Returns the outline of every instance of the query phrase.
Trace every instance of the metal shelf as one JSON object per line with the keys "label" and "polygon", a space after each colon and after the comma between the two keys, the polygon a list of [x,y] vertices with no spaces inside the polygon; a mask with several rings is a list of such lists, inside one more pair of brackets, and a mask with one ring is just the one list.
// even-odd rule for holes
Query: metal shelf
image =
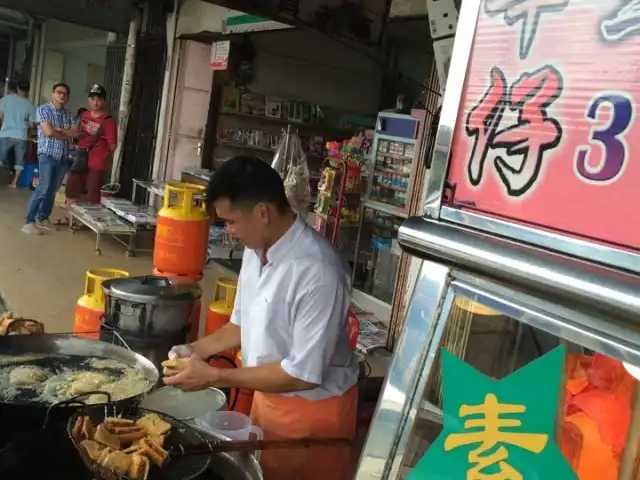
{"label": "metal shelf", "polygon": [[408,214],[407,214],[405,209],[401,207],[397,207],[392,205],[377,201],[368,199],[363,202],[365,207],[369,208],[402,218],[408,218]]}

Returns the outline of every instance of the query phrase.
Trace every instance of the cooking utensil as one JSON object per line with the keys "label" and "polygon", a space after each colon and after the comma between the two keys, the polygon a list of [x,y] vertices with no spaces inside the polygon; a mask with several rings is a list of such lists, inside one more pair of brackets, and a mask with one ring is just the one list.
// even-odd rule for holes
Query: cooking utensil
{"label": "cooking utensil", "polygon": [[[75,441],[72,434],[73,427],[77,419],[82,416],[89,416],[94,426],[102,423],[106,417],[117,416],[133,420],[137,420],[147,414],[154,413],[158,415],[165,421],[171,425],[171,430],[165,441],[165,448],[172,450],[177,449],[179,445],[200,445],[206,442],[198,431],[183,422],[163,413],[136,407],[121,408],[117,406],[102,406],[96,405],[83,407],[72,414],[67,424],[67,433],[84,463],[98,479],[111,480],[131,480],[125,475],[119,474],[103,467],[91,459],[82,446]],[[191,480],[202,474],[207,468],[211,461],[210,457],[205,455],[195,456],[185,456],[170,462],[160,470],[155,465],[151,466],[148,479],[161,478],[167,480]]]}
{"label": "cooking utensil", "polygon": [[23,318],[16,318],[11,321],[7,327],[3,335],[6,336],[24,334],[44,333],[44,326],[42,323],[35,320]]}
{"label": "cooking utensil", "polygon": [[227,400],[226,396],[221,390],[214,388],[207,388],[199,391],[187,392],[168,386],[161,388],[146,396],[140,404],[142,408],[159,411],[178,419],[189,423],[193,422],[196,418],[211,412],[219,411],[225,408]]}
{"label": "cooking utensil", "polygon": [[[116,403],[126,401],[137,401],[155,386],[159,378],[158,371],[149,360],[127,349],[111,344],[64,334],[35,334],[31,335],[0,336],[0,352],[4,355],[18,358],[9,365],[36,365],[55,372],[66,368],[70,368],[85,371],[104,371],[110,369],[98,369],[85,366],[86,360],[98,357],[116,360],[143,373],[150,386],[145,391],[125,399],[118,399]],[[51,405],[34,399],[35,392],[25,388],[21,393],[10,400],[2,399],[3,415],[7,408],[34,408],[38,410],[33,413],[43,415]],[[27,360],[21,361],[21,355]],[[28,359],[39,356],[43,358]]]}
{"label": "cooking utensil", "polygon": [[353,440],[346,438],[300,438],[296,439],[266,440],[242,440],[220,441],[205,441],[201,444],[185,445],[181,444],[169,450],[171,460],[178,458],[192,456],[234,452],[247,452],[278,449],[291,449],[325,447],[338,447],[345,448],[353,446]]}
{"label": "cooking utensil", "polygon": [[191,282],[177,282],[173,283],[166,277],[147,275],[148,276],[109,279],[102,284],[105,297],[105,322],[108,326],[121,332],[128,332],[140,335],[153,335],[157,336],[168,333],[180,332],[190,325],[191,316],[196,306],[196,300],[201,297],[202,293],[197,283]]}
{"label": "cooking utensil", "polygon": [[[82,400],[94,394],[104,394],[106,403],[111,402],[111,397],[108,393],[93,391],[76,397],[53,404],[49,406],[45,414],[44,419],[37,429],[29,425],[29,420],[33,421],[35,417],[29,418],[24,418],[24,422],[11,418],[15,421],[13,430],[17,431],[10,441],[6,443],[0,444],[0,473],[7,472],[16,466],[19,462],[27,457],[33,452],[40,451],[44,448],[48,448],[47,445],[55,436],[56,431],[52,432],[49,428],[54,421],[52,423],[53,412],[62,407],[82,406],[86,404]],[[12,427],[3,422],[3,427]]]}

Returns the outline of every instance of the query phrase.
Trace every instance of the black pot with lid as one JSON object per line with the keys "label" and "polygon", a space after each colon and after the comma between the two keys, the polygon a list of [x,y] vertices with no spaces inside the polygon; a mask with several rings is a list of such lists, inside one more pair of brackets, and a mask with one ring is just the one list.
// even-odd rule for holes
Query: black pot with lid
{"label": "black pot with lid", "polygon": [[200,286],[194,282],[173,282],[167,277],[148,275],[135,277],[115,278],[107,280],[102,283],[105,300],[105,324],[111,329],[132,334],[137,334],[144,337],[150,336],[173,335],[186,329],[190,326],[190,321],[201,295]]}

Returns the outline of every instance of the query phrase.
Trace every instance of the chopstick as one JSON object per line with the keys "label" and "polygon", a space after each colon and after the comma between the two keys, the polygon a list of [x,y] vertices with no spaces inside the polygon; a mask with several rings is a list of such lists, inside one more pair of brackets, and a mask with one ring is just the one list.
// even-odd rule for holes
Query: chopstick
{"label": "chopstick", "polygon": [[326,447],[350,447],[353,443],[353,439],[343,438],[300,438],[298,439],[266,440],[252,440],[240,441],[236,440],[228,441],[205,441],[201,443],[190,445],[180,445],[174,448],[169,452],[171,457],[175,457],[218,453],[239,452],[249,452],[259,450],[284,449],[297,448]]}

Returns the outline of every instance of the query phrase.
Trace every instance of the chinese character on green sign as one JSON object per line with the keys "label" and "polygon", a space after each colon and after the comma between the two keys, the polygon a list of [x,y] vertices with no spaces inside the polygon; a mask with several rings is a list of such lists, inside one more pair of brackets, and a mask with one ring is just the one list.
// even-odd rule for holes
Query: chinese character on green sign
{"label": "chinese character on green sign", "polygon": [[577,476],[566,461],[554,440],[554,435],[564,359],[565,347],[559,347],[499,381],[489,378],[445,350],[441,351],[444,429],[410,474],[407,480],[540,480],[552,478],[556,480],[577,480]]}

